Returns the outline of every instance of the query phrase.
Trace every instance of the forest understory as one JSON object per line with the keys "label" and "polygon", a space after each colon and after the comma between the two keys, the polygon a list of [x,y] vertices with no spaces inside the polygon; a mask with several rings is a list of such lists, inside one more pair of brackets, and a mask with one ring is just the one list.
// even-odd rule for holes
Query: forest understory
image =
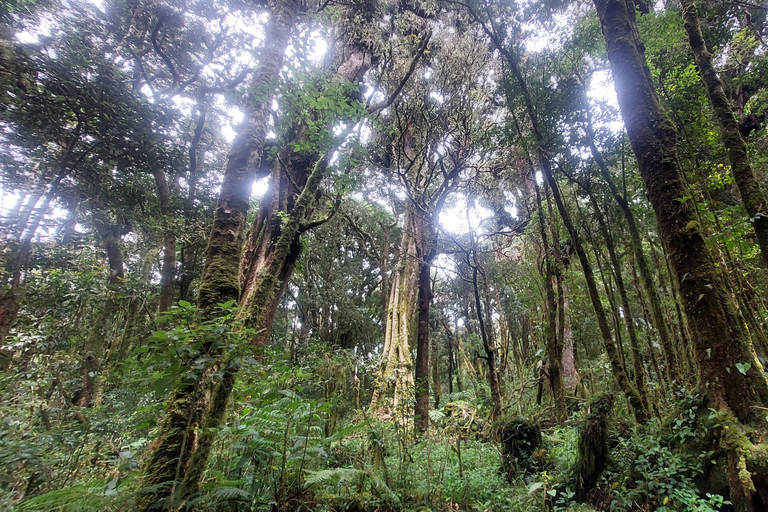
{"label": "forest understory", "polygon": [[285,512],[503,511],[597,511],[760,512],[768,510],[768,174],[768,7],[764,2],[695,0],[0,0],[0,509],[19,511],[262,511]]}

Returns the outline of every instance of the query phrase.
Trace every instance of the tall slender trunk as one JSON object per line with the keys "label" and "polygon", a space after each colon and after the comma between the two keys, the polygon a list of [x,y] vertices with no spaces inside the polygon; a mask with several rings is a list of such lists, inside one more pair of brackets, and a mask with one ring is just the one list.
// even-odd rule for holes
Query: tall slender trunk
{"label": "tall slender trunk", "polygon": [[417,255],[419,268],[418,275],[418,308],[416,341],[417,349],[415,367],[415,407],[414,411],[416,431],[420,433],[426,432],[429,427],[429,327],[430,305],[432,299],[431,276],[431,264],[436,252],[435,248],[436,232],[432,222],[432,218],[423,212],[419,212],[419,231],[417,243]]}
{"label": "tall slender trunk", "polygon": [[153,171],[158,194],[163,225],[163,254],[161,272],[161,289],[160,293],[158,311],[162,312],[167,310],[172,306],[173,302],[175,287],[176,268],[176,236],[172,225],[171,192],[169,184],[165,173],[162,169],[158,168]]}
{"label": "tall slender trunk", "polygon": [[[239,267],[244,230],[252,184],[259,169],[264,142],[269,126],[272,98],[287,46],[301,3],[297,0],[278,0],[274,7],[266,29],[265,46],[258,69],[250,85],[251,94],[246,100],[246,111],[229,154],[217,207],[215,212],[197,304],[207,316],[212,315],[218,304],[239,298]],[[207,462],[208,451],[204,450],[194,457],[196,468],[189,467],[196,444],[198,427],[211,424],[203,419],[209,406],[211,384],[206,373],[191,382],[182,382],[174,391],[168,401],[166,418],[160,429],[154,450],[146,466],[143,486],[153,489],[137,499],[137,509],[144,511],[156,509],[174,510],[185,496],[177,496],[177,487],[181,481],[186,492],[197,487],[202,472],[199,467]],[[189,471],[198,478],[198,482],[193,482],[185,476]],[[213,404],[211,413],[216,413],[221,404]],[[205,353],[211,349],[204,346]]]}
{"label": "tall slender trunk", "polygon": [[594,135],[588,102],[586,108],[587,121],[585,125],[589,144],[593,158],[598,167],[603,178],[608,185],[615,200],[619,206],[627,224],[630,236],[630,247],[634,255],[637,268],[640,274],[642,285],[651,305],[652,321],[658,333],[660,344],[664,352],[668,377],[672,380],[678,379],[679,365],[673,343],[664,316],[660,298],[642,246],[640,235],[634,215],[629,203],[619,190],[612,177],[602,154],[595,144]]}
{"label": "tall slender trunk", "polygon": [[637,31],[634,6],[625,0],[594,0],[602,27],[620,107],[632,148],[635,153],[648,196],[656,214],[660,234],[682,293],[685,310],[691,324],[695,352],[700,371],[700,384],[711,405],[719,409],[729,409],[743,421],[751,415],[750,406],[756,403],[764,405],[768,402],[768,384],[749,340],[738,321],[733,304],[720,279],[698,222],[684,202],[686,195],[677,161],[675,134],[658,100],[644,55],[644,50]]}
{"label": "tall slender trunk", "polygon": [[[487,308],[484,312],[481,300],[481,293],[488,290],[481,290],[479,279],[479,264],[477,257],[476,248],[473,241],[467,259],[472,269],[472,280],[477,318],[478,318],[479,329],[485,353],[484,359],[487,365],[489,385],[493,407],[489,415],[489,421],[493,422],[501,413],[502,409],[500,388],[496,366],[496,348],[493,339],[493,334],[491,322],[491,312]],[[483,280],[483,284],[485,284],[485,276],[482,276]]]}
{"label": "tall slender trunk", "polygon": [[562,288],[563,299],[562,302],[562,318],[563,326],[562,330],[563,334],[562,341],[562,365],[563,385],[565,390],[573,394],[576,390],[579,380],[579,375],[575,364],[574,341],[570,321],[570,317],[568,312],[569,308],[568,288],[564,282]]}
{"label": "tall slender trunk", "polygon": [[768,265],[768,202],[756,179],[749,160],[746,144],[741,134],[738,122],[725,92],[723,83],[714,68],[711,55],[703,38],[696,12],[696,6],[693,0],[681,0],[685,28],[698,70],[705,85],[708,97],[720,127],[721,140],[726,149],[728,159],[731,165],[731,173],[738,188],[742,201],[754,230],[764,262]]}
{"label": "tall slender trunk", "polygon": [[604,241],[606,246],[622,306],[624,321],[630,341],[633,358],[634,378],[635,384],[645,408],[648,409],[648,398],[644,365],[631,308],[621,269],[621,265],[617,255],[613,238],[609,231],[605,218],[599,206],[592,190],[588,188],[587,192]]}
{"label": "tall slender trunk", "polygon": [[630,383],[613,339],[606,314],[599,294],[590,261],[582,245],[580,236],[573,222],[560,194],[559,187],[550,168],[548,162],[544,169],[545,177],[548,181],[552,190],[554,200],[565,226],[569,233],[576,252],[580,260],[588,291],[597,318],[598,324],[612,370],[621,390],[626,396],[634,411],[636,420],[640,423],[645,423],[649,417],[641,396],[637,389]]}
{"label": "tall slender trunk", "polygon": [[266,29],[265,46],[258,69],[248,89],[253,92],[246,97],[246,110],[229,154],[206,254],[206,261],[198,297],[198,306],[207,311],[213,311],[219,303],[240,298],[239,270],[247,214],[252,186],[260,168],[264,144],[269,127],[272,99],[288,41],[301,5],[298,0],[279,0],[275,5]]}
{"label": "tall slender trunk", "polygon": [[[563,423],[567,417],[567,407],[565,399],[565,392],[561,376],[562,360],[562,352],[558,337],[558,326],[557,319],[558,311],[553,283],[554,278],[553,261],[554,244],[549,244],[544,212],[543,200],[538,185],[535,185],[538,207],[539,230],[543,245],[545,264],[545,273],[544,277],[546,296],[546,311],[548,322],[546,347],[548,358],[550,380],[555,408],[555,415],[559,423]],[[550,223],[553,221],[550,214]],[[539,397],[536,402],[541,402]],[[533,173],[532,161],[531,168]]]}

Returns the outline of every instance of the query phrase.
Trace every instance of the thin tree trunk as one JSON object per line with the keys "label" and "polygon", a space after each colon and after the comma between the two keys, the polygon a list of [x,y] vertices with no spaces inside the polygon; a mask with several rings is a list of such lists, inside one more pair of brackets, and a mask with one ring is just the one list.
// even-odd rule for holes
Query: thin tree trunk
{"label": "thin tree trunk", "polygon": [[160,212],[162,217],[163,227],[163,255],[161,271],[161,289],[160,293],[158,311],[162,312],[167,310],[172,306],[173,302],[175,287],[176,265],[176,236],[172,225],[171,192],[169,184],[165,173],[162,169],[158,168],[154,170],[154,176],[160,204]]}
{"label": "thin tree trunk", "polygon": [[[489,421],[493,422],[501,413],[502,409],[500,388],[496,368],[495,356],[496,348],[493,341],[492,328],[490,321],[491,312],[487,310],[483,313],[483,308],[481,302],[481,292],[478,281],[479,265],[477,258],[476,250],[473,246],[470,250],[472,260],[470,264],[472,271],[472,280],[475,300],[476,312],[478,319],[480,333],[485,353],[485,359],[488,371],[488,375],[489,385],[493,406],[489,416]],[[466,255],[469,261],[470,254]]]}
{"label": "thin tree trunk", "polygon": [[552,190],[554,200],[565,226],[569,233],[576,252],[581,263],[588,291],[597,319],[599,327],[613,372],[621,390],[626,396],[634,411],[636,420],[641,424],[646,422],[648,418],[647,412],[641,396],[637,389],[630,383],[612,337],[606,314],[601,301],[590,262],[581,242],[580,236],[574,225],[570,215],[561,197],[558,185],[547,162],[544,171],[545,177],[548,181]]}
{"label": "thin tree trunk", "polygon": [[595,0],[613,73],[618,100],[633,150],[636,154],[649,199],[656,213],[659,230],[682,293],[685,310],[691,324],[697,361],[699,365],[702,391],[714,408],[731,410],[739,419],[745,420],[751,416],[750,405],[768,403],[768,384],[749,340],[738,321],[734,307],[718,276],[713,260],[695,216],[683,202],[686,196],[677,162],[675,134],[658,100],[645,59],[636,24],[634,7],[625,0]]}
{"label": "thin tree trunk", "polygon": [[594,135],[588,103],[586,107],[587,121],[585,125],[589,144],[593,158],[599,169],[603,178],[608,185],[615,200],[619,206],[627,224],[630,236],[630,248],[634,254],[643,287],[650,302],[653,322],[659,336],[659,341],[664,352],[667,368],[667,373],[670,380],[678,379],[679,365],[673,343],[664,316],[660,298],[642,246],[640,235],[634,215],[628,201],[620,192],[613,179],[606,163],[594,140]]}
{"label": "thin tree trunk", "polygon": [[643,359],[639,346],[636,330],[627,292],[622,274],[620,262],[617,255],[613,238],[610,233],[604,216],[591,189],[587,188],[587,192],[604,241],[606,245],[615,280],[622,306],[624,321],[628,334],[633,357],[634,378],[636,387],[647,411],[648,408],[648,397]]}

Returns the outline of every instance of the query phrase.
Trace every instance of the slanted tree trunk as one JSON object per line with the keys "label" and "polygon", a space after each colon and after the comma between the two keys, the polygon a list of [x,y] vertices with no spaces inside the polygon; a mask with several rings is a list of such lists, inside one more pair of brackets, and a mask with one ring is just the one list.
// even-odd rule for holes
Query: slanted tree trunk
{"label": "slanted tree trunk", "polygon": [[19,297],[22,287],[22,278],[32,250],[32,241],[57,192],[62,179],[66,176],[66,171],[69,159],[70,159],[75,138],[72,142],[58,174],[48,186],[48,190],[42,198],[42,203],[38,206],[39,199],[30,204],[30,210],[25,224],[18,223],[19,240],[18,247],[12,252],[10,269],[8,273],[7,291],[0,295],[0,370],[6,370],[11,362],[13,355],[12,351],[1,348],[4,344],[18,315],[19,305]]}
{"label": "slanted tree trunk", "polygon": [[[330,156],[327,148],[318,148],[307,151],[294,151],[294,145],[311,145],[306,122],[302,120],[294,124],[290,131],[292,143],[285,144],[273,166],[272,178],[268,191],[262,199],[259,211],[249,232],[241,259],[240,292],[241,317],[257,331],[254,341],[254,346],[263,346],[267,341],[281,297],[287,286],[301,252],[300,238],[306,231],[327,221],[330,217],[312,222],[310,217],[321,195],[320,181],[326,170]],[[334,79],[354,83],[359,81],[371,65],[371,54],[363,48],[354,46],[344,62],[340,64]],[[296,221],[296,229],[283,253],[277,251],[290,220],[286,221],[286,217]],[[274,289],[262,286],[265,280],[271,282]],[[350,96],[347,101],[355,101]]]}
{"label": "slanted tree trunk", "polygon": [[[246,99],[247,108],[230,151],[217,207],[215,212],[197,304],[207,316],[212,315],[218,304],[240,298],[239,266],[246,219],[251,188],[260,165],[264,142],[268,130],[272,98],[287,46],[301,3],[297,0],[277,0],[266,29],[265,45],[259,67],[250,85],[253,95]],[[206,375],[200,375],[194,382],[181,382],[167,402],[167,415],[158,433],[158,438],[145,470],[144,487],[153,489],[137,499],[137,511],[158,510],[158,501],[162,510],[174,510],[186,496],[176,496],[177,485],[183,481],[185,490],[196,488],[207,460],[208,451],[199,452],[194,461],[196,467],[189,468],[197,439],[197,428],[212,423],[204,420],[205,412],[209,409],[210,385]],[[222,404],[212,404],[210,417],[215,420]],[[195,483],[186,477],[188,471],[198,479]],[[219,398],[223,398],[228,393],[218,393]],[[209,354],[216,358],[220,354]]]}
{"label": "slanted tree trunk", "polygon": [[756,179],[748,157],[747,147],[740,131],[738,122],[725,92],[723,83],[713,67],[711,55],[703,38],[696,12],[696,6],[693,0],[682,0],[684,25],[697,67],[705,85],[708,97],[720,127],[721,140],[726,149],[731,168],[731,173],[738,188],[742,201],[754,230],[763,259],[768,265],[768,202]]}
{"label": "slanted tree trunk", "polygon": [[713,407],[732,411],[741,421],[750,418],[750,405],[768,403],[768,384],[748,338],[738,320],[734,306],[720,279],[698,222],[684,201],[686,195],[677,159],[675,134],[659,102],[645,58],[636,23],[634,6],[626,0],[594,0],[604,35],[620,107],[632,148],[637,158],[647,194],[656,214],[660,236],[670,257],[675,276],[682,294],[684,307],[691,326],[696,357],[699,366],[701,390]]}

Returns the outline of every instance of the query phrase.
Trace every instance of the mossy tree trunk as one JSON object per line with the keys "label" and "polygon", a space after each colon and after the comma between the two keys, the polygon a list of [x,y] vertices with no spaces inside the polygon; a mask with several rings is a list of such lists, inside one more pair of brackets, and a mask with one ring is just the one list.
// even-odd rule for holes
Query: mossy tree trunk
{"label": "mossy tree trunk", "polygon": [[[263,147],[268,129],[272,98],[290,36],[301,5],[298,0],[278,0],[272,11],[266,30],[265,44],[259,67],[250,84],[251,93],[246,99],[246,110],[229,154],[206,254],[206,260],[198,297],[198,305],[205,315],[211,316],[219,304],[238,299],[240,294],[239,277],[240,259],[251,188],[260,166]],[[208,452],[205,448],[194,457],[195,467],[189,467],[197,445],[198,427],[212,423],[204,420],[205,413],[210,408],[211,384],[206,371],[191,381],[183,381],[173,392],[168,400],[166,417],[159,431],[152,453],[145,469],[144,486],[147,490],[137,501],[137,510],[174,510],[187,496],[177,495],[177,489],[182,481],[185,492],[191,492],[198,484],[191,479],[200,477],[207,461]],[[218,404],[213,404],[208,418],[215,418]],[[215,359],[220,354],[204,354]]]}
{"label": "mossy tree trunk", "polygon": [[642,286],[650,303],[651,317],[659,337],[659,342],[664,352],[667,374],[670,380],[678,379],[679,365],[673,341],[664,316],[660,297],[644,252],[640,235],[634,214],[627,199],[620,192],[611,175],[607,164],[602,154],[596,146],[591,117],[585,90],[585,109],[586,117],[585,128],[587,139],[593,158],[603,178],[608,185],[612,195],[619,207],[626,222],[630,236],[630,244],[641,279]]}
{"label": "mossy tree trunk", "polygon": [[122,252],[120,246],[121,226],[108,219],[99,218],[94,222],[96,230],[103,243],[107,256],[109,275],[107,283],[107,297],[93,324],[93,328],[83,347],[80,357],[80,364],[81,386],[75,397],[76,404],[82,407],[90,407],[94,399],[100,392],[96,374],[101,370],[105,353],[107,349],[108,330],[121,304],[121,283],[124,278],[124,265]]}
{"label": "mossy tree trunk", "polygon": [[387,317],[381,363],[375,379],[375,387],[371,401],[371,409],[380,413],[392,413],[405,402],[409,404],[413,397],[414,380],[412,373],[411,338],[415,331],[415,311],[418,293],[418,279],[419,269],[415,234],[417,213],[414,205],[410,204],[406,209],[400,244],[400,253],[393,277],[391,278]]}
{"label": "mossy tree trunk", "polygon": [[[558,309],[553,282],[556,278],[553,263],[553,244],[549,243],[546,225],[543,202],[538,185],[536,185],[536,190],[538,207],[537,216],[539,220],[539,229],[543,247],[545,264],[545,272],[544,279],[546,298],[546,311],[548,322],[546,347],[549,366],[549,376],[555,408],[555,415],[559,423],[563,423],[567,416],[567,408],[565,398],[565,390],[562,378],[562,347],[561,342],[562,338],[558,338]],[[550,225],[552,219],[550,215]],[[533,167],[531,162],[532,172]]]}
{"label": "mossy tree trunk", "polygon": [[587,286],[589,296],[596,315],[598,324],[612,370],[620,389],[624,393],[633,409],[636,420],[640,423],[645,423],[648,418],[647,411],[640,394],[629,380],[619,352],[613,339],[605,310],[602,303],[590,261],[581,242],[581,238],[564,203],[557,183],[548,162],[543,166],[545,178],[549,183],[558,211],[569,234],[576,253],[580,261]]}
{"label": "mossy tree trunk", "polygon": [[734,306],[720,278],[696,217],[686,204],[687,197],[677,159],[675,134],[659,102],[646,61],[637,29],[634,5],[624,0],[594,0],[601,23],[620,107],[632,148],[637,158],[648,197],[656,214],[660,236],[669,255],[692,331],[694,348],[700,373],[700,386],[712,407],[730,410],[743,421],[750,417],[750,406],[756,404],[765,405],[768,401],[768,384],[746,333],[738,320]]}
{"label": "mossy tree trunk", "polygon": [[696,6],[693,0],[682,0],[684,25],[697,67],[706,88],[708,98],[720,127],[720,135],[731,166],[731,173],[738,188],[740,196],[756,235],[758,245],[764,261],[768,264],[768,202],[756,179],[748,157],[747,146],[741,134],[735,114],[726,95],[723,83],[714,68],[711,55],[704,40],[696,12]]}

